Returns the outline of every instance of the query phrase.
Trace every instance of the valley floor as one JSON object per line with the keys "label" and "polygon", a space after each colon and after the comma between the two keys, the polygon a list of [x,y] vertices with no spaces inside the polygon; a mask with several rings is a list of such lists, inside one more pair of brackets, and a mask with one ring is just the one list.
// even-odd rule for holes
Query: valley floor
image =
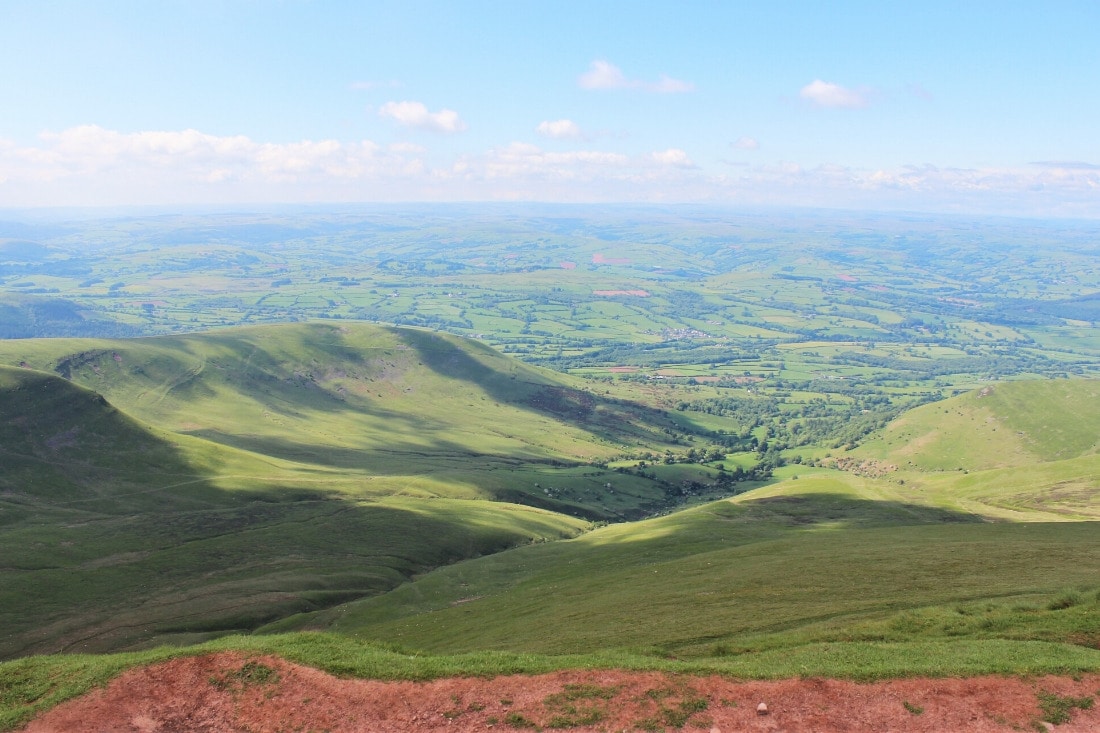
{"label": "valley floor", "polygon": [[[247,731],[308,730],[392,732],[568,729],[578,731],[664,731],[668,730],[741,731],[973,731],[1052,730],[1068,733],[1100,730],[1100,708],[1091,703],[1100,692],[1100,675],[1041,677],[914,678],[865,683],[814,678],[762,681],[610,670],[564,671],[541,675],[448,678],[427,682],[388,682],[342,679],[274,657],[226,652],[181,658],[128,671],[107,686],[51,710],[25,727],[24,733],[92,731]],[[758,714],[759,703],[767,704],[767,714]]]}

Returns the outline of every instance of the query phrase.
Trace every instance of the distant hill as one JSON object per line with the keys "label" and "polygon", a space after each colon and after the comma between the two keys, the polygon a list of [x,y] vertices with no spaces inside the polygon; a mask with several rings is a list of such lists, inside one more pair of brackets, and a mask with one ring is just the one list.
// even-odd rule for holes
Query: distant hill
{"label": "distant hill", "polygon": [[21,339],[35,337],[78,337],[95,335],[99,336],[108,335],[120,337],[137,335],[137,330],[124,324],[106,320],[101,316],[70,300],[54,296],[36,295],[44,289],[31,288],[18,292],[0,293],[0,339]]}
{"label": "distant hill", "polygon": [[[581,459],[628,445],[659,440],[661,429],[671,424],[656,410],[596,396],[584,382],[527,365],[473,341],[423,331],[367,325],[300,324],[223,330],[195,335],[125,340],[55,340],[0,343],[0,362],[16,363],[57,374],[99,392],[124,409],[170,429],[277,454],[294,452],[293,447],[374,447],[383,442],[387,452],[420,451],[436,438],[477,453],[517,453],[533,457]],[[592,442],[615,446],[597,449]]]}
{"label": "distant hill", "polygon": [[977,470],[1018,466],[1076,458],[1100,452],[1100,382],[1089,380],[1034,380],[998,383],[951,399],[922,406],[905,413],[885,428],[879,436],[864,443],[855,453],[890,462],[902,468],[910,467],[922,470]]}
{"label": "distant hill", "polygon": [[50,253],[50,248],[38,242],[26,240],[0,238],[0,262],[14,262],[23,263],[40,262],[46,259]]}

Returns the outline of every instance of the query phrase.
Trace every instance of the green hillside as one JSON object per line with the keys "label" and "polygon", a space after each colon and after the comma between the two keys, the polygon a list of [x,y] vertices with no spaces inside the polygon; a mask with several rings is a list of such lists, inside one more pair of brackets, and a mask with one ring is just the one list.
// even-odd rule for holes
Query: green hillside
{"label": "green hillside", "polygon": [[359,325],[342,328],[310,324],[138,340],[37,340],[0,342],[0,384],[0,435],[5,469],[0,478],[0,620],[5,630],[0,656],[59,650],[109,650],[158,641],[193,642],[391,589],[425,570],[521,544],[576,535],[587,523],[573,516],[608,518],[643,512],[669,501],[660,480],[603,469],[600,460],[639,446],[655,451],[667,446],[669,421],[660,410],[588,391],[574,381],[520,364],[474,342],[424,332]]}
{"label": "green hillside", "polygon": [[[0,491],[9,504],[0,516],[0,523],[7,524],[31,511],[31,507],[68,507],[74,510],[118,509],[120,498],[127,509],[179,502],[176,508],[194,508],[210,497],[209,485],[204,487],[178,446],[113,407],[101,395],[46,373],[0,366],[0,452],[4,459],[4,471],[0,473]],[[191,486],[186,495],[156,491],[149,480],[154,475],[162,485],[186,482]]]}
{"label": "green hillside", "polygon": [[907,412],[891,424],[874,440],[866,442],[858,453],[891,462],[897,466],[928,470],[982,469],[1021,466],[1096,454],[1100,448],[1100,382],[1089,380],[1035,380],[995,384],[942,402],[925,405]]}
{"label": "green hillside", "polygon": [[[188,336],[125,340],[36,340],[0,342],[0,362],[56,373],[97,392],[129,414],[168,431],[294,464],[295,481],[363,494],[499,498],[602,520],[640,515],[666,502],[662,487],[636,476],[618,476],[590,465],[638,448],[660,451],[671,445],[668,429],[683,430],[659,410],[599,394],[583,381],[524,365],[474,341],[414,330],[355,324],[340,326],[312,324],[227,330]],[[218,467],[221,457],[209,459],[212,472],[231,473]],[[603,490],[613,477],[620,490],[610,493]]]}
{"label": "green hillside", "polygon": [[[581,518],[496,500],[522,481],[554,488],[557,498],[528,488],[515,495],[568,511],[640,510],[661,490],[655,478],[603,469],[592,459],[634,446],[657,450],[669,436],[663,412],[506,359],[481,346],[418,331],[304,325],[124,342],[5,342],[4,361],[24,366],[0,369],[0,414],[6,472],[0,479],[0,655],[144,648],[159,643],[189,645],[222,636],[221,645],[272,651],[340,673],[392,677],[607,665],[720,672],[750,676],[1041,673],[1100,669],[1100,456],[1095,451],[1095,382],[1008,382],[910,411],[830,466],[791,465],[777,471],[778,483],[662,516],[592,529]],[[14,669],[21,689],[44,674],[76,679],[66,696],[125,666],[169,653],[39,663]],[[26,694],[11,704],[13,722],[47,697]],[[691,475],[692,464],[672,464],[659,473]],[[320,629],[327,635],[285,634]]]}
{"label": "green hillside", "polygon": [[[1099,524],[988,523],[978,516],[869,496],[875,482],[824,475],[787,482],[772,488],[635,524],[611,526],[569,541],[525,548],[443,569],[382,596],[348,606],[330,615],[333,630],[422,650],[453,653],[484,649],[569,654],[597,648],[709,657],[828,641],[910,639],[900,621],[911,614],[946,605],[993,604],[981,616],[1042,603],[1068,587],[1081,587],[1092,601],[1100,587],[1100,528]],[[1032,626],[1056,622],[1038,615],[1017,627],[1008,625],[989,637],[1031,639]],[[1090,639],[1100,639],[1094,605],[1092,614],[1073,621],[1086,624]],[[950,638],[952,627],[927,629],[928,638]],[[1050,630],[1050,640],[1064,640],[1070,629]]]}
{"label": "green hillside", "polygon": [[845,455],[842,462],[853,471],[865,470],[882,477],[884,490],[891,496],[927,503],[949,510],[981,514],[993,519],[1015,521],[1059,521],[1100,520],[1100,383],[1092,380],[1047,380],[998,383],[957,397],[909,410],[858,448]]}
{"label": "green hillside", "polygon": [[[524,548],[442,569],[386,594],[301,619],[301,625],[326,625],[339,632],[439,654],[489,649],[560,654],[598,648],[708,659],[833,642],[863,641],[940,643],[960,636],[989,640],[1100,643],[1100,491],[1100,464],[1092,450],[1097,433],[1090,428],[1097,385],[1086,380],[1003,384],[908,412],[841,464],[850,470],[788,467],[789,480],[725,500],[638,523],[606,527],[569,541]],[[864,469],[910,448],[902,437],[921,430],[934,433],[943,446],[958,446],[954,460],[975,462],[976,470],[935,470],[935,448],[907,453],[925,465],[877,473]],[[981,468],[1006,447],[971,440],[971,418],[995,421],[1008,440],[1032,447],[1010,468]],[[938,424],[937,415],[956,416]]]}
{"label": "green hillside", "polygon": [[232,489],[222,488],[223,478],[208,471],[211,463],[278,473],[258,457],[215,445],[153,432],[117,410],[99,396],[56,377],[28,370],[0,369],[0,415],[5,470],[0,480],[0,624],[5,630],[0,655],[62,650],[108,650],[152,640],[186,642],[250,628],[286,615],[389,589],[427,569],[518,544],[576,534],[583,523],[562,515],[510,504],[444,499],[429,502],[405,497],[359,498],[261,474],[234,477]]}

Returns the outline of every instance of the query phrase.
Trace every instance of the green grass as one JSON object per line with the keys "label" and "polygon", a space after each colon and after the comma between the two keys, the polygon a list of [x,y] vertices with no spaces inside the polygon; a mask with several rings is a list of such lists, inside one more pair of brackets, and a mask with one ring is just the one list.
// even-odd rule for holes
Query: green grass
{"label": "green grass", "polygon": [[653,558],[657,548],[643,540],[633,544],[629,560],[613,549],[588,551],[584,559],[557,558],[552,565],[539,570],[538,559],[525,552],[523,578],[507,589],[478,598],[484,589],[468,566],[464,570],[469,602],[390,621],[375,621],[371,602],[348,611],[333,629],[431,651],[450,652],[480,649],[567,653],[595,646],[626,649],[657,648],[676,654],[701,654],[751,635],[776,634],[827,621],[839,627],[925,606],[1052,593],[1064,585],[1095,583],[1091,569],[1100,557],[1095,525],[1056,526],[996,527],[959,525],[822,532],[664,560]]}
{"label": "green grass", "polygon": [[[722,429],[720,417],[664,414],[679,399],[711,388],[618,383],[594,385],[520,364],[484,346],[437,334],[348,323],[241,329],[130,341],[77,340],[0,342],[0,363],[34,368],[0,367],[0,435],[6,470],[0,477],[0,655],[142,649],[161,643],[197,646],[116,656],[33,657],[0,665],[0,726],[13,726],[36,710],[105,680],[125,666],[219,647],[272,652],[340,674],[393,679],[608,666],[773,677],[804,674],[862,679],[909,675],[1072,673],[1100,669],[1097,568],[1100,564],[1096,383],[1083,381],[1007,383],[907,413],[865,447],[840,455],[894,464],[881,478],[806,466],[787,466],[774,485],[644,521],[589,530],[585,519],[618,519],[670,508],[668,493],[710,477],[712,469],[688,464],[655,465],[656,481],[603,468],[601,462],[640,450],[684,452],[695,432]],[[851,347],[820,344],[821,364]],[[561,708],[562,725],[585,714]],[[863,366],[839,365],[850,374],[871,373]],[[332,634],[281,633],[318,627]],[[625,301],[611,310],[634,313]]]}
{"label": "green grass", "polygon": [[1037,694],[1043,720],[1055,725],[1063,724],[1070,721],[1072,709],[1078,709],[1086,710],[1092,708],[1094,700],[1090,695],[1076,698],[1071,696],[1062,696],[1043,690]]}
{"label": "green grass", "polygon": [[525,366],[476,342],[423,332],[354,324],[341,327],[313,324],[221,331],[192,336],[121,341],[55,340],[0,342],[0,363],[25,364],[44,372],[57,372],[104,396],[113,406],[146,423],[218,444],[310,466],[387,475],[430,472],[432,455],[469,464],[504,461],[577,463],[604,458],[642,446],[667,446],[667,418],[642,404],[600,397],[578,380]]}
{"label": "green grass", "polygon": [[874,440],[867,442],[858,453],[890,461],[903,468],[909,466],[925,470],[974,470],[1031,465],[1035,463],[1070,459],[1096,454],[1100,447],[1100,383],[1088,380],[1047,380],[1011,382],[993,385],[944,401],[922,406],[907,412],[895,421]]}
{"label": "green grass", "polygon": [[[773,637],[766,645],[807,643],[796,631],[821,624],[826,638],[896,614],[944,604],[1025,601],[1073,587],[1095,587],[1094,567],[1100,558],[1100,537],[1095,523],[987,523],[978,516],[898,500],[877,492],[878,482],[823,473],[641,523],[610,526],[569,541],[528,547],[439,570],[382,596],[346,606],[309,623],[331,623],[334,630],[433,652],[457,652],[481,648],[563,654],[591,648],[656,649],[679,655],[705,655],[715,648],[738,649],[739,639]],[[1064,640],[1090,633],[1087,628],[1048,626],[1029,617],[1000,625],[1022,629],[1019,635],[1001,634],[1002,638]],[[880,629],[863,638],[905,641],[906,635],[884,636]]]}
{"label": "green grass", "polygon": [[669,505],[660,483],[586,464],[638,444],[660,450],[668,421],[651,406],[593,395],[570,379],[531,369],[478,344],[409,330],[308,325],[247,329],[134,341],[73,340],[0,342],[3,359],[22,368],[0,367],[0,436],[5,465],[0,484],[0,617],[6,631],[0,656],[55,650],[104,651],[169,640],[184,643],[242,630],[387,590],[428,569],[522,544],[575,535],[587,524],[582,518],[617,519]]}

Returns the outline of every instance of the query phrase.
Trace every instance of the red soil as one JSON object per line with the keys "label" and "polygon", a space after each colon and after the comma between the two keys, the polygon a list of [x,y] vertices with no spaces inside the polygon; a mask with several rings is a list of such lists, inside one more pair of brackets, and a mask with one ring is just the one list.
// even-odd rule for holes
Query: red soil
{"label": "red soil", "polygon": [[[615,671],[569,671],[533,676],[445,679],[423,683],[341,679],[273,657],[222,653],[178,659],[129,671],[105,687],[53,709],[28,725],[23,733],[98,732],[186,733],[304,731],[360,732],[531,730],[553,724],[575,731],[698,730],[722,733],[756,731],[814,731],[981,732],[1034,730],[1041,716],[1037,695],[1040,691],[1085,698],[1100,695],[1100,674],[1074,679],[1054,677],[1031,678],[909,679],[866,684],[824,679],[801,679],[765,682],[737,682],[721,678]],[[1087,710],[1073,709],[1070,722],[1056,726],[1059,733],[1100,731],[1100,704]],[[572,725],[587,712],[599,722]],[[756,713],[760,702],[767,703],[767,715]]]}

